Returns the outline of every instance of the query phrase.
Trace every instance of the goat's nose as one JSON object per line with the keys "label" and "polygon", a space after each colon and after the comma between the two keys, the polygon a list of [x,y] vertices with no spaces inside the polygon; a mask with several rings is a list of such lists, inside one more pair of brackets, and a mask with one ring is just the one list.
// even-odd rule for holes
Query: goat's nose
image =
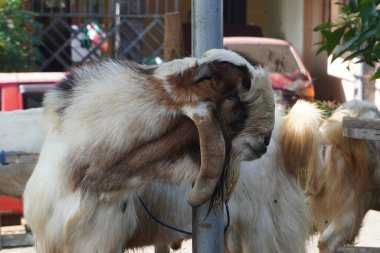
{"label": "goat's nose", "polygon": [[270,143],[271,137],[271,133],[267,134],[264,138],[264,143],[267,147]]}
{"label": "goat's nose", "polygon": [[267,151],[267,147],[266,146],[262,146],[259,151],[261,154],[265,154]]}

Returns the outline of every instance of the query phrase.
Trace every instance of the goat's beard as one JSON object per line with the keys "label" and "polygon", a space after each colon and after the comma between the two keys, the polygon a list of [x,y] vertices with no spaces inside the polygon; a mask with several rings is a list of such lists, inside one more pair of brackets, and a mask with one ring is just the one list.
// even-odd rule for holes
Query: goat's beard
{"label": "goat's beard", "polygon": [[220,178],[212,196],[210,200],[209,210],[219,207],[221,207],[228,202],[234,190],[240,175],[240,165],[244,157],[242,153],[233,148],[228,147],[223,170]]}

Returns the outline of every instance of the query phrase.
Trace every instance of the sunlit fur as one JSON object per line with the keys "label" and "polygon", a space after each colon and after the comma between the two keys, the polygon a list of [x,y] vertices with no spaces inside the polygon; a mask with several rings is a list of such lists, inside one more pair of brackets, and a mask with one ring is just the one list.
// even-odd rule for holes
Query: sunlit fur
{"label": "sunlit fur", "polygon": [[[304,121],[299,121],[298,127],[305,132],[299,147],[296,141],[292,147],[299,150],[306,149],[305,160],[299,163],[303,166],[308,163],[306,193],[312,217],[320,234],[318,245],[321,253],[333,253],[338,246],[353,243],[358,233],[364,216],[369,209],[378,207],[379,181],[379,167],[378,144],[374,141],[355,139],[344,137],[342,124],[343,118],[347,116],[351,117],[375,119],[380,118],[377,108],[372,104],[362,101],[349,101],[338,108],[331,117],[325,120],[322,125],[314,124],[319,120],[307,120],[310,118],[319,119],[320,115],[316,109],[305,107],[304,113],[300,114]],[[308,141],[313,146],[305,148],[304,140]],[[303,104],[296,104],[301,113]]]}
{"label": "sunlit fur", "polygon": [[280,140],[284,159],[284,162],[289,173],[298,178],[303,186],[305,185],[306,175],[310,157],[315,148],[319,145],[318,139],[316,137],[318,134],[318,128],[322,122],[321,112],[312,104],[303,100],[298,100],[296,106],[294,106],[285,117],[284,125],[281,132],[281,136]]}
{"label": "sunlit fur", "polygon": [[[116,191],[106,192],[92,192],[80,187],[75,188],[68,178],[68,165],[74,160],[85,163],[94,160],[102,163],[120,154],[120,148],[129,149],[135,141],[154,139],[165,131],[167,120],[177,117],[172,107],[166,108],[154,93],[156,89],[147,90],[139,86],[143,81],[144,88],[148,87],[148,81],[124,65],[109,61],[100,64],[93,68],[89,67],[78,70],[80,85],[75,87],[76,97],[66,91],[49,93],[44,102],[50,127],[36,167],[26,186],[24,194],[24,214],[36,238],[36,247],[38,253],[88,253],[99,252],[104,253],[123,252],[125,238],[131,238],[137,225],[133,200],[134,193],[153,181],[158,179],[159,175],[152,172],[145,177],[139,175],[129,178],[125,182],[116,177],[108,183],[125,183],[126,187]],[[266,149],[265,138],[272,131],[274,110],[273,95],[267,72],[263,70],[249,67],[252,84],[249,89],[237,94],[247,109],[248,117],[256,122],[247,121],[241,134],[246,136],[232,143],[232,150],[245,149],[248,144],[252,149],[242,154],[239,159],[245,160],[259,158],[261,154],[254,151],[258,148]],[[169,182],[178,182],[182,180],[194,180],[199,170],[200,161],[188,155],[169,161],[157,161],[157,171],[164,174]],[[181,74],[185,66],[194,66],[194,59],[186,58],[182,60],[176,60],[176,64],[164,64],[156,69],[154,73],[169,71],[173,76]],[[162,81],[159,92],[172,92],[169,82]],[[151,158],[151,154],[142,154],[135,160],[143,162]],[[200,99],[192,94],[187,94],[190,101]],[[99,146],[104,152],[93,152]],[[92,82],[91,92],[85,89]],[[215,58],[215,51],[211,51],[211,59]],[[179,141],[182,135],[172,141]],[[229,158],[235,162],[235,155]],[[121,114],[126,117],[114,117]],[[228,62],[228,57],[222,58]],[[178,100],[183,102],[183,97]]]}
{"label": "sunlit fur", "polygon": [[[278,110],[276,114],[275,127],[272,133],[272,138],[267,153],[255,161],[243,162],[241,168],[241,174],[235,190],[228,204],[231,222],[225,234],[225,252],[236,253],[261,253],[265,252],[282,253],[299,253],[306,252],[306,242],[309,232],[310,224],[305,197],[301,188],[296,182],[296,178],[286,169],[282,155],[282,150],[288,148],[280,144],[280,133],[284,125],[282,113]],[[156,182],[144,188],[139,195],[152,213],[163,222],[186,231],[191,231],[192,226],[191,217],[191,209],[183,200],[190,188],[190,183],[175,185]],[[175,243],[189,237],[169,229],[152,220],[135,197],[134,202],[138,224],[132,238],[126,238],[127,248],[141,247],[147,245],[158,245]]]}

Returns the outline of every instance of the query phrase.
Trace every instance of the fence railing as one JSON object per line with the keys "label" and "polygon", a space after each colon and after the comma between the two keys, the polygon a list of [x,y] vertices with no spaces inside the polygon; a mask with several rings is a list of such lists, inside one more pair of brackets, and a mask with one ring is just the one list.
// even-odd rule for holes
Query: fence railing
{"label": "fence railing", "polygon": [[164,13],[178,11],[179,7],[179,0],[61,0],[33,0],[28,2],[28,8],[36,14],[39,21],[43,24],[41,52],[43,56],[39,63],[40,71],[60,71],[78,63],[103,57],[126,58],[141,62],[148,63],[158,56],[162,57],[163,51],[164,25]]}

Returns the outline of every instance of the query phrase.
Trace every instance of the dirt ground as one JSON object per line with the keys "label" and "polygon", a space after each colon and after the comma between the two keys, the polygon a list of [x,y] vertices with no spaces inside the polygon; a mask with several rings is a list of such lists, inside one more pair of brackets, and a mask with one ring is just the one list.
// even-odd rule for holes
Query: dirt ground
{"label": "dirt ground", "polygon": [[[370,211],[366,216],[364,220],[363,226],[359,235],[357,239],[357,246],[375,247],[380,247],[380,212]],[[6,249],[0,250],[3,253],[35,253],[34,247],[28,247],[26,248],[20,248]],[[318,236],[314,236],[308,243],[308,253],[318,253],[317,244],[317,240]],[[191,240],[184,243],[181,249],[177,251],[173,251],[173,253],[191,253],[192,249]],[[129,251],[129,253],[135,252],[138,253],[154,253],[153,247],[149,247],[142,250],[133,251]]]}

